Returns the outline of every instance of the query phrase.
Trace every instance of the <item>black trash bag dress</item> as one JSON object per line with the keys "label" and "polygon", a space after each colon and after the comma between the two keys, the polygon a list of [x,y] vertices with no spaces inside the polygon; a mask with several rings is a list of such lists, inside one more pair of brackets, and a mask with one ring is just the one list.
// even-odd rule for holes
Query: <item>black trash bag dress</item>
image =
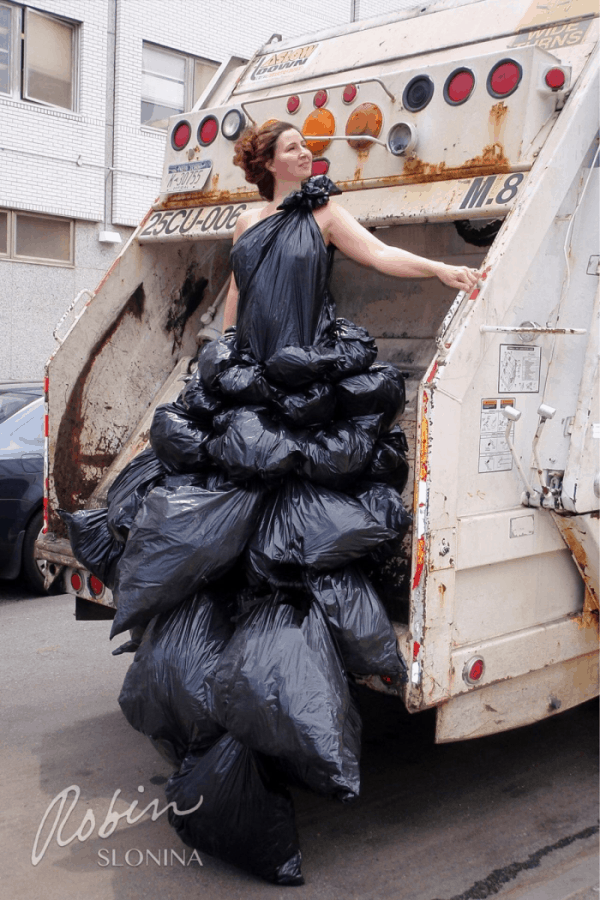
{"label": "black trash bag dress", "polygon": [[[130,506],[121,495],[118,506],[137,513],[116,534],[128,537],[116,566],[114,597],[117,607],[111,637],[136,624],[148,628],[120,697],[128,719],[181,767],[172,776],[167,793],[182,808],[192,808],[205,795],[198,812],[172,820],[183,840],[202,852],[219,856],[281,885],[302,884],[292,804],[285,784],[301,785],[345,801],[359,794],[360,719],[351,672],[405,679],[406,667],[396,648],[394,631],[374,589],[361,570],[361,562],[402,536],[410,521],[397,489],[408,470],[397,425],[390,441],[386,430],[405,404],[402,378],[389,366],[376,365],[377,346],[365,329],[336,316],[328,288],[333,249],[326,246],[313,213],[339,191],[327,177],[320,175],[286,198],[276,213],[245,230],[232,250],[231,262],[239,292],[237,326],[201,349],[189,380],[175,403],[158,409],[151,434],[154,451],[166,474],[154,469]],[[213,607],[216,602],[228,617],[232,636]]]}

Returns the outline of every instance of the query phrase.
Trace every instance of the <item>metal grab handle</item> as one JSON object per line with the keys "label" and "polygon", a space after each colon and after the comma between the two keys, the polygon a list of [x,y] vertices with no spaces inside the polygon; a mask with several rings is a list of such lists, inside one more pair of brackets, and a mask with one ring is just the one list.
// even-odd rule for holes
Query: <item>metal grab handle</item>
{"label": "metal grab handle", "polygon": [[543,334],[562,334],[583,335],[587,333],[587,329],[573,328],[559,328],[536,326],[502,326],[480,325],[480,333],[488,333]]}

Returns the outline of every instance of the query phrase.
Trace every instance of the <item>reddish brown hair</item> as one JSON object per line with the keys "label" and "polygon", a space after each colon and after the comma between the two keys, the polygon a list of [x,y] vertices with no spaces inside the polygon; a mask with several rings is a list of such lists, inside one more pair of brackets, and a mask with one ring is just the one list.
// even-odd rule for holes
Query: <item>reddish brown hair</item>
{"label": "reddish brown hair", "polygon": [[251,126],[246,129],[235,144],[234,164],[240,166],[244,171],[246,180],[252,184],[256,184],[262,197],[270,202],[273,198],[274,192],[274,179],[272,174],[266,167],[266,163],[273,159],[277,140],[282,133],[291,130],[300,131],[297,127],[286,122],[276,121],[259,127]]}

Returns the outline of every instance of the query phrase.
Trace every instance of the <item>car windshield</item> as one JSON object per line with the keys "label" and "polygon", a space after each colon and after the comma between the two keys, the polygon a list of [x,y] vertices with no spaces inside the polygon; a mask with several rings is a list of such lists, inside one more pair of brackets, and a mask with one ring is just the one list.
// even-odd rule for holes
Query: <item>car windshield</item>
{"label": "car windshield", "polygon": [[33,389],[26,391],[8,391],[0,392],[0,424],[30,403],[41,395],[42,391]]}

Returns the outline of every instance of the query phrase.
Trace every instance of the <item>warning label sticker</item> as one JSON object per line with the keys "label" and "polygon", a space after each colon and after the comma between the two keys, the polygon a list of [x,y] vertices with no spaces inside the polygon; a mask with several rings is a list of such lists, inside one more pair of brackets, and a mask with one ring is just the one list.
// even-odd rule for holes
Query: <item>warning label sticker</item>
{"label": "warning label sticker", "polygon": [[[512,456],[505,438],[507,424],[507,420],[501,412],[504,407],[514,405],[514,398],[494,398],[482,400],[479,447],[479,473],[487,473],[511,470],[513,465]],[[511,427],[511,439],[514,433],[514,422]]]}
{"label": "warning label sticker", "polygon": [[539,393],[541,361],[541,347],[534,345],[522,345],[500,345],[499,376],[498,389],[500,393]]}

